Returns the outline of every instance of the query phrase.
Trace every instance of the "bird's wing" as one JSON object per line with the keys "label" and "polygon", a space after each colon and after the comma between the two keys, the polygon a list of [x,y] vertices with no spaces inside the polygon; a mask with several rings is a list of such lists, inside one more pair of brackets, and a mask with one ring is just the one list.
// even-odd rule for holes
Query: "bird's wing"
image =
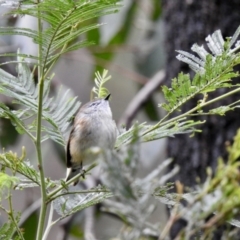
{"label": "bird's wing", "polygon": [[71,131],[69,139],[67,144],[66,155],[67,168],[71,168],[72,166],[72,162],[71,161],[72,157],[70,151],[70,145],[71,137],[73,132],[73,128],[72,131]]}

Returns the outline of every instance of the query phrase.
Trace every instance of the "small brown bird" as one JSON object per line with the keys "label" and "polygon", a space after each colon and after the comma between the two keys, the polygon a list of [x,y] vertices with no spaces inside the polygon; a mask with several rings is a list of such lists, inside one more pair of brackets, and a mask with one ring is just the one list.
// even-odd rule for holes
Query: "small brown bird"
{"label": "small brown bird", "polygon": [[[67,181],[76,175],[81,171],[83,164],[87,164],[94,160],[93,154],[89,154],[89,149],[93,147],[97,147],[101,149],[113,149],[116,141],[117,134],[117,130],[115,122],[112,118],[112,113],[109,105],[109,101],[110,94],[104,99],[100,99],[89,102],[82,106],[75,117],[73,127],[68,140],[66,152],[67,168],[67,176],[66,181]],[[79,181],[74,181],[75,186]]]}

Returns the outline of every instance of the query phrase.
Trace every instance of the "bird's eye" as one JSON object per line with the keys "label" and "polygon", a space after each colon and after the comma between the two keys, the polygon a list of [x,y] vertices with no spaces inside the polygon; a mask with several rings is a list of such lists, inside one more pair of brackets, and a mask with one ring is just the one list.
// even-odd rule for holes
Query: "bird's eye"
{"label": "bird's eye", "polygon": [[89,105],[92,107],[92,106],[96,106],[100,104],[99,102],[93,102]]}

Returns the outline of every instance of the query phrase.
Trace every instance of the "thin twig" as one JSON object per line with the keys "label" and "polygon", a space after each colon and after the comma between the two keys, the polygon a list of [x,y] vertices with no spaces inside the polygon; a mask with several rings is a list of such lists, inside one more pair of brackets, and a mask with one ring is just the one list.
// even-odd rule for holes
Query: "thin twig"
{"label": "thin twig", "polygon": [[165,78],[165,71],[161,70],[154,75],[137,94],[130,103],[120,119],[119,123],[122,124],[126,125],[128,128],[131,123],[133,119],[134,118],[141,107],[147,100],[152,94],[163,82]]}
{"label": "thin twig", "polygon": [[94,163],[90,165],[87,169],[80,173],[75,176],[65,183],[65,186],[62,185],[57,188],[51,192],[47,195],[47,201],[46,201],[47,203],[53,200],[54,199],[55,199],[56,194],[67,187],[72,183],[81,177],[84,177],[87,172],[88,172],[96,166],[97,164],[95,161]]}
{"label": "thin twig", "polygon": [[170,123],[175,122],[180,119],[185,117],[189,117],[189,116],[197,111],[201,108],[205,107],[213,103],[225,98],[234,94],[238,92],[240,92],[240,87],[238,88],[237,88],[224,94],[213,99],[202,103],[199,107],[199,105],[182,114],[172,118],[168,120],[167,121],[165,116],[163,119],[162,119],[156,124],[144,132],[142,135],[143,136],[162,126],[166,125]]}
{"label": "thin twig", "polygon": [[166,239],[167,236],[171,228],[175,222],[179,219],[181,215],[179,213],[179,204],[182,197],[182,193],[179,193],[178,197],[177,195],[176,204],[174,206],[173,211],[172,209],[171,215],[161,233],[158,240],[162,240]]}
{"label": "thin twig", "polygon": [[52,201],[62,196],[76,194],[80,194],[95,193],[111,193],[111,191],[106,189],[89,189],[85,190],[82,190],[70,192],[63,192],[54,196],[55,197],[51,197],[51,201]]}
{"label": "thin twig", "polygon": [[53,213],[54,209],[53,206],[53,202],[51,202],[51,204],[48,218],[48,222],[43,236],[42,240],[47,240],[47,237],[51,229],[52,225]]}
{"label": "thin twig", "polygon": [[[84,222],[84,239],[86,240],[90,239],[93,240],[97,240],[97,238],[95,232],[95,217],[94,217],[96,210],[96,205],[94,205],[90,207],[85,209],[84,211],[85,215]],[[91,188],[90,189],[96,186],[96,182],[94,178],[92,177],[87,179],[89,180],[87,181],[86,182],[86,187],[87,189]]]}
{"label": "thin twig", "polygon": [[12,202],[11,193],[8,197],[9,209],[8,214],[15,226],[17,232],[20,238],[20,239],[24,240],[23,234],[22,233],[18,225],[18,224],[15,219],[13,209]]}
{"label": "thin twig", "polygon": [[95,223],[95,219],[94,217],[96,209],[96,205],[90,207],[85,209],[85,213],[84,226],[84,239],[86,240],[90,239],[93,240],[97,240],[94,229]]}

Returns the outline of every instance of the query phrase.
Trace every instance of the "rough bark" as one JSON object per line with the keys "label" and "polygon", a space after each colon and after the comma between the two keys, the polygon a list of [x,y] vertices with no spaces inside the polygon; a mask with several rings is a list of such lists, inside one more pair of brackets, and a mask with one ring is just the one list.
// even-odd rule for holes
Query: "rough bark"
{"label": "rough bark", "polygon": [[[205,0],[199,1],[187,0],[183,1],[169,0],[163,1],[163,10],[165,22],[167,61],[166,69],[168,82],[180,72],[190,72],[187,65],[177,60],[175,50],[180,50],[190,51],[191,46],[195,43],[202,44],[205,42],[205,37],[216,30],[220,28],[224,36],[231,36],[240,24],[240,16],[239,12],[240,6],[240,1],[233,0],[225,1],[211,1]],[[215,168],[218,157],[225,155],[225,142],[231,140],[240,126],[240,110],[227,113],[225,117],[215,116],[204,117],[200,119],[208,120],[205,124],[201,126],[202,134],[196,134],[193,139],[186,135],[180,135],[175,138],[168,139],[168,154],[175,159],[175,163],[179,164],[182,168],[176,178],[181,180],[185,185],[192,186],[197,176],[203,179],[205,177],[206,165]],[[240,98],[240,93],[215,105],[218,106],[235,101]],[[184,105],[182,111],[185,111],[196,103],[196,99],[193,100]],[[223,94],[224,90],[221,90],[213,94],[217,96]],[[239,78],[234,81],[239,81]]]}
{"label": "rough bark", "polygon": [[[240,0],[230,0],[226,1],[214,0],[210,1],[206,0],[199,1],[189,0],[180,1],[176,0],[163,0],[163,11],[165,23],[167,62],[166,68],[167,76],[167,83],[180,72],[191,72],[186,64],[179,62],[176,58],[176,54],[175,50],[180,50],[190,51],[191,46],[196,42],[200,45],[204,44],[206,35],[213,33],[216,29],[221,29],[224,37],[232,36],[235,31],[240,24],[240,13],[239,15],[240,4]],[[196,177],[200,177],[201,180],[204,180],[206,176],[206,167],[209,166],[215,169],[218,157],[226,155],[225,144],[226,141],[231,141],[237,130],[240,126],[240,110],[227,113],[225,117],[216,116],[202,117],[201,120],[206,120],[205,124],[201,126],[202,133],[196,134],[193,139],[186,135],[180,135],[175,138],[168,139],[168,155],[174,158],[174,164],[181,166],[181,171],[174,178],[181,181],[184,185],[191,186],[195,184]],[[214,106],[218,106],[235,101],[240,98],[240,93],[219,103]],[[195,104],[195,98],[184,106],[182,110],[185,111]],[[213,94],[216,96],[223,94],[225,90],[221,90]],[[220,239],[218,235],[215,239]],[[240,78],[234,81],[240,81]]]}

